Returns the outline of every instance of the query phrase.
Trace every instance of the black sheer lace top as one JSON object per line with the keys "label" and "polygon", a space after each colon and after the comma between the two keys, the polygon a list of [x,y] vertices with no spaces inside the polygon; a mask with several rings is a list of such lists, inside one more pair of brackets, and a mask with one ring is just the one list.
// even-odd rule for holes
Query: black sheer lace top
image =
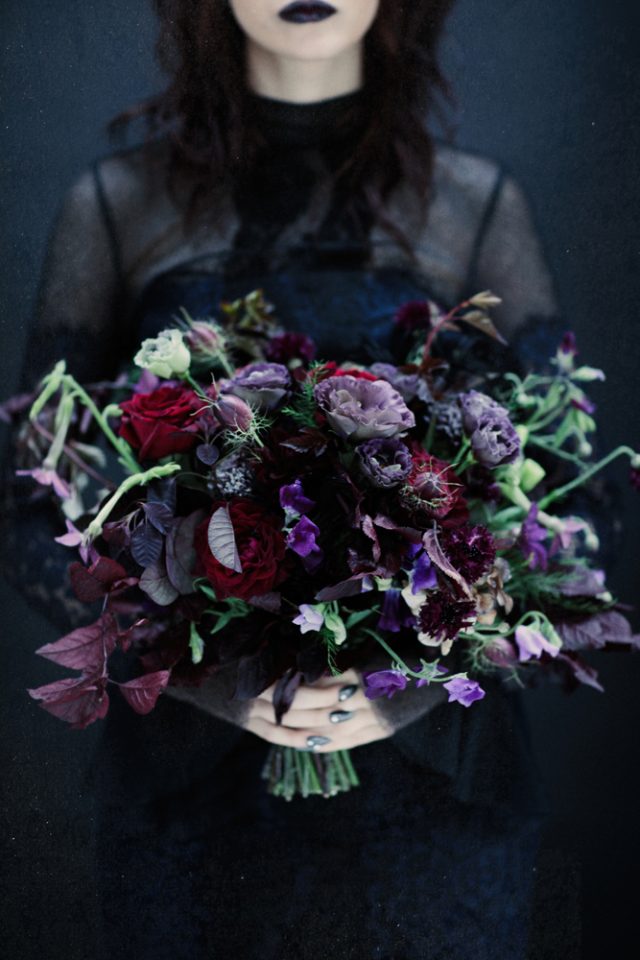
{"label": "black sheer lace top", "polygon": [[[503,299],[492,317],[525,364],[543,362],[553,351],[563,330],[554,287],[528,200],[515,177],[495,160],[436,140],[432,199],[425,217],[421,215],[410,183],[401,183],[390,200],[390,214],[411,236],[418,259],[417,266],[376,222],[345,217],[341,198],[331,190],[329,173],[350,149],[366,108],[362,89],[316,103],[293,103],[252,94],[255,117],[269,144],[255,177],[234,192],[220,189],[205,220],[185,235],[180,210],[164,183],[168,141],[159,140],[147,160],[139,144],[97,158],[73,180],[61,200],[48,239],[34,314],[28,326],[20,388],[29,392],[61,356],[71,372],[84,383],[113,378],[144,338],[170,324],[182,305],[194,316],[216,315],[221,299],[233,299],[261,286],[284,326],[306,332],[318,342],[320,356],[364,361],[389,359],[390,318],[402,302],[429,296],[449,307],[478,290],[490,289]],[[506,710],[503,691],[469,709],[428,700],[426,687],[379,705],[396,732],[393,739],[415,762],[426,763],[450,777],[458,796],[476,802],[507,802],[536,805],[536,783],[531,779],[528,749],[512,703]],[[61,632],[88,620],[86,608],[74,600],[66,575],[70,552],[52,539],[64,531],[64,521],[44,496],[33,498],[31,482],[19,483],[10,474],[15,465],[11,446],[5,462],[2,563],[4,575]]]}

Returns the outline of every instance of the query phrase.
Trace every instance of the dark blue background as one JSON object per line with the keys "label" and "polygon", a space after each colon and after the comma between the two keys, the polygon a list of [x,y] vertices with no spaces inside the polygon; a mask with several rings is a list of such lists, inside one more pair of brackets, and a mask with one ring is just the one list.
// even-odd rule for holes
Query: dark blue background
{"label": "dark blue background", "polygon": [[[505,161],[527,190],[569,323],[576,333],[582,361],[605,369],[607,380],[589,390],[598,407],[602,451],[625,442],[640,450],[638,367],[640,122],[636,74],[638,37],[630,3],[595,0],[460,0],[442,49],[460,102],[458,143]],[[0,77],[3,105],[3,148],[0,158],[3,210],[0,274],[0,396],[13,393],[47,233],[60,195],[91,158],[110,149],[103,135],[104,124],[118,109],[156,90],[159,80],[151,58],[156,26],[145,4],[72,0],[56,5],[32,0],[4,0],[0,21],[4,57]],[[627,956],[621,945],[636,932],[633,898],[638,857],[636,707],[640,670],[638,656],[590,656],[607,693],[584,688],[568,700],[556,687],[527,692],[524,698],[537,752],[556,807],[542,857],[547,881],[541,895],[536,957]],[[10,903],[8,955],[71,959],[95,955],[91,877],[91,806],[82,781],[96,730],[71,731],[39,709],[24,690],[59,677],[59,668],[32,655],[36,647],[58,637],[4,582],[0,588],[3,618],[4,795],[9,854],[4,873],[9,886],[2,903]],[[620,487],[627,519],[621,555],[608,584],[620,600],[635,602],[639,595],[639,499],[626,484],[626,460],[610,468]],[[562,911],[579,901],[583,929],[566,930]],[[637,610],[630,617],[639,631],[640,616]]]}

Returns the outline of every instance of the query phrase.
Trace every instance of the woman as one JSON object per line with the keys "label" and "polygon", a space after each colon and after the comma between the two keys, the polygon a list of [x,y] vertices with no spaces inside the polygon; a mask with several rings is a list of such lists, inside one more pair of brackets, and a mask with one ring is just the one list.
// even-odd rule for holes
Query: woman
{"label": "woman", "polygon": [[[150,120],[151,141],[98,158],[67,190],[50,239],[21,385],[29,391],[56,357],[66,356],[69,370],[85,382],[112,378],[142,339],[166,327],[182,305],[194,316],[217,313],[219,303],[262,288],[285,326],[312,336],[322,357],[338,356],[362,362],[392,358],[391,320],[399,304],[429,296],[449,306],[487,287],[504,299],[493,316],[522,361],[541,359],[560,333],[553,284],[523,191],[502,165],[433,137],[425,124],[441,93],[450,94],[435,54],[452,0],[354,0],[286,5],[278,0],[155,0],[161,26],[157,52],[171,79],[165,92],[115,121],[141,114]],[[249,704],[229,701],[231,679],[222,675],[198,689],[170,688],[150,716],[138,717],[114,695],[94,763],[97,816],[96,880],[101,900],[105,956],[161,957],[323,958],[337,953],[346,958],[522,958],[526,957],[536,851],[547,804],[528,745],[518,700],[498,679],[483,683],[488,695],[470,709],[445,702],[443,687],[414,689],[390,700],[367,701],[359,670],[300,689],[282,727],[274,724],[271,687]],[[61,522],[43,502],[8,532],[9,579],[25,593],[35,564],[42,571],[33,602],[66,631],[83,617],[62,585],[69,553],[50,548]],[[284,802],[267,794],[259,775],[270,743],[308,745],[322,751],[352,747],[361,787],[332,799]],[[488,346],[479,340],[467,346],[475,358]]]}

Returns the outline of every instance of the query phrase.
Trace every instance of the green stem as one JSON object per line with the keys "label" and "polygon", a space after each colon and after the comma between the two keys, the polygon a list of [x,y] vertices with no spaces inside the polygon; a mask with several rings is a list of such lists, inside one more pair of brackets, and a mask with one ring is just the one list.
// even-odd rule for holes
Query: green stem
{"label": "green stem", "polygon": [[105,416],[98,408],[93,400],[84,388],[70,375],[65,375],[64,379],[71,388],[71,395],[76,395],[90,411],[98,424],[120,456],[118,460],[135,475],[141,468],[133,456],[127,443],[113,432]]}
{"label": "green stem", "polygon": [[573,489],[579,486],[615,459],[623,454],[627,455],[631,458],[635,458],[639,455],[632,448],[622,445],[617,448],[599,461],[598,463],[594,464],[577,477],[563,486],[552,491],[548,495],[538,502],[539,509],[543,509],[551,503],[562,497]]}
{"label": "green stem", "polygon": [[578,456],[555,446],[551,443],[543,439],[529,435],[527,442],[539,447],[546,451],[571,462],[580,467],[583,467],[583,460]]}
{"label": "green stem", "polygon": [[173,462],[165,465],[157,465],[146,471],[131,475],[124,480],[84,531],[83,536],[83,543],[86,544],[101,534],[104,523],[117,503],[126,492],[136,485],[143,485],[155,479],[169,475],[181,469],[179,464]]}

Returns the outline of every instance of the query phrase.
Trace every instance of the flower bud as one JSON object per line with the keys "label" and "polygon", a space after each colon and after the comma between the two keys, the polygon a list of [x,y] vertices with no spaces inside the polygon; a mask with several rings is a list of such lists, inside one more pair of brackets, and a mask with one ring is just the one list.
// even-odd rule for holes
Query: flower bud
{"label": "flower bud", "polygon": [[221,394],[215,402],[213,406],[216,416],[223,427],[241,432],[245,432],[249,430],[254,420],[254,415],[249,405],[242,399],[232,394]]}

